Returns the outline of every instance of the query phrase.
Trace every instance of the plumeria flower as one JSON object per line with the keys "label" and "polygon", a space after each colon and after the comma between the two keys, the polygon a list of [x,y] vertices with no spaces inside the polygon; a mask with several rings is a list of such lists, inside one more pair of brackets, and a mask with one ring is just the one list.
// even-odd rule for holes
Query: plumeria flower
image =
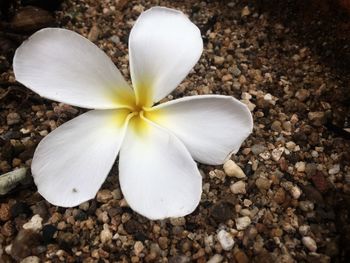
{"label": "plumeria flower", "polygon": [[119,153],[119,180],[121,189],[127,202],[133,210],[150,219],[160,219],[187,215],[195,209],[200,201],[202,189],[202,178],[194,160],[205,164],[220,165],[231,152],[237,152],[241,144],[252,130],[252,117],[247,107],[237,100],[229,96],[209,95],[186,97],[160,104],[156,104],[175,89],[197,62],[202,52],[203,44],[199,30],[182,12],[162,7],[154,7],[142,13],[131,30],[129,41],[129,54],[131,78],[133,89],[129,86],[108,56],[92,43],[78,34],[68,30],[55,28],[44,29],[35,33],[17,49],[14,59],[14,71],[17,80],[43,97],[80,107],[93,109],[65,123],[53,131],[40,142],[34,154],[31,170],[39,193],[52,204],[64,207],[71,207],[93,198],[105,180]]}

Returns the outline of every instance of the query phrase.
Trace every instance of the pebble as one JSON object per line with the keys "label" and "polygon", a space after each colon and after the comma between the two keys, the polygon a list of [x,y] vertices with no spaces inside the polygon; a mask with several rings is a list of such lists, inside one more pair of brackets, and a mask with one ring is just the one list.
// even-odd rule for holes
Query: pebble
{"label": "pebble", "polygon": [[100,234],[100,239],[103,244],[109,242],[109,241],[112,240],[112,236],[113,237],[112,233],[109,229],[108,225],[106,224],[104,224],[103,227],[103,229]]}
{"label": "pebble", "polygon": [[299,101],[303,102],[307,99],[309,98],[310,94],[309,90],[305,89],[300,89],[296,92],[295,96]]}
{"label": "pebble", "polygon": [[271,130],[278,132],[281,132],[282,130],[282,123],[280,121],[276,120],[271,124]]}
{"label": "pebble", "polygon": [[90,30],[88,35],[88,39],[93,42],[97,41],[100,34],[100,30],[98,26],[97,25],[93,25]]}
{"label": "pebble", "polygon": [[290,190],[290,192],[293,198],[295,199],[299,199],[299,197],[300,197],[302,193],[301,189],[297,186],[293,186]]}
{"label": "pebble", "polygon": [[140,241],[136,241],[134,245],[134,252],[136,256],[139,256],[142,251],[143,251],[144,247],[143,243]]}
{"label": "pebble", "polygon": [[8,114],[7,117],[7,125],[12,125],[17,124],[19,123],[21,119],[19,114],[15,112],[12,112]]}
{"label": "pebble", "polygon": [[159,247],[164,250],[168,248],[168,238],[166,237],[160,237],[158,240]]}
{"label": "pebble", "polygon": [[245,216],[235,219],[236,225],[237,230],[243,230],[247,228],[251,223],[251,219],[247,216]]}
{"label": "pebble", "polygon": [[186,224],[186,219],[183,217],[178,217],[174,218],[170,218],[170,223],[174,226],[182,226]]}
{"label": "pebble", "polygon": [[328,171],[329,174],[331,175],[338,174],[340,171],[340,165],[338,164],[336,164],[332,166]]}
{"label": "pebble", "polygon": [[101,203],[106,203],[113,198],[113,196],[110,190],[106,189],[105,189],[98,191],[96,198],[97,201]]}
{"label": "pebble", "polygon": [[300,201],[298,205],[299,205],[299,207],[302,211],[307,212],[314,210],[314,203],[310,201],[306,200],[304,201]]}
{"label": "pebble", "polygon": [[6,221],[10,219],[11,215],[10,211],[10,207],[9,204],[5,203],[2,203],[0,206],[0,221]]}
{"label": "pebble", "polygon": [[274,199],[277,204],[280,204],[284,203],[286,195],[285,197],[285,190],[282,188],[278,188],[274,195]]}
{"label": "pebble", "polygon": [[226,251],[228,251],[232,249],[235,243],[235,242],[231,234],[226,231],[222,229],[222,230],[219,231],[217,235],[217,238],[222,248]]}
{"label": "pebble", "polygon": [[305,236],[302,238],[302,242],[307,249],[308,247],[308,250],[312,252],[316,252],[317,248],[317,244],[316,244],[315,240],[308,236]]}
{"label": "pebble", "polygon": [[259,177],[255,182],[256,185],[259,190],[266,190],[270,189],[271,185],[271,184],[270,180],[264,177]]}
{"label": "pebble", "polygon": [[245,178],[246,176],[242,169],[232,160],[229,160],[224,163],[223,168],[228,177],[234,177],[240,179]]}
{"label": "pebble", "polygon": [[40,215],[36,214],[31,218],[29,222],[28,222],[23,225],[23,229],[29,230],[38,231],[42,229],[42,222],[43,220]]}
{"label": "pebble", "polygon": [[219,254],[216,254],[210,258],[207,262],[208,263],[218,263],[222,262],[224,258],[223,256]]}
{"label": "pebble", "polygon": [[235,183],[230,186],[230,189],[233,194],[246,194],[246,183],[243,181],[239,181]]}
{"label": "pebble", "polygon": [[57,228],[53,225],[48,224],[50,225],[45,225],[42,230],[42,234],[44,243],[46,244],[50,243],[54,240],[54,236],[57,231]]}
{"label": "pebble", "polygon": [[28,257],[27,257],[20,261],[20,263],[40,263],[40,258],[36,256],[30,256]]}
{"label": "pebble", "polygon": [[241,17],[249,16],[251,14],[250,10],[248,6],[246,6],[242,9],[241,13]]}
{"label": "pebble", "polygon": [[237,263],[248,263],[250,262],[249,259],[245,253],[241,250],[237,251],[234,255],[235,259]]}
{"label": "pebble", "polygon": [[298,230],[301,235],[303,236],[307,235],[310,229],[310,226],[306,225],[300,225]]}
{"label": "pebble", "polygon": [[256,144],[252,146],[251,149],[254,155],[258,155],[266,151],[266,147],[264,145],[260,144]]}
{"label": "pebble", "polygon": [[299,172],[305,172],[306,166],[305,162],[297,162],[295,165],[295,167],[298,173]]}
{"label": "pebble", "polygon": [[225,59],[224,57],[218,56],[214,56],[214,64],[218,65],[222,65],[224,63]]}
{"label": "pebble", "polygon": [[285,150],[285,148],[283,147],[278,147],[280,148],[276,148],[272,151],[271,156],[273,160],[277,162],[278,161],[279,161],[281,157]]}
{"label": "pebble", "polygon": [[227,202],[219,202],[215,204],[214,204],[211,209],[210,215],[216,222],[221,223],[225,223],[225,222],[233,217],[234,213],[233,214],[234,209],[233,205],[231,203]]}
{"label": "pebble", "polygon": [[308,114],[308,118],[311,122],[313,125],[318,127],[323,125],[326,122],[325,113],[320,111],[318,112],[309,112]]}

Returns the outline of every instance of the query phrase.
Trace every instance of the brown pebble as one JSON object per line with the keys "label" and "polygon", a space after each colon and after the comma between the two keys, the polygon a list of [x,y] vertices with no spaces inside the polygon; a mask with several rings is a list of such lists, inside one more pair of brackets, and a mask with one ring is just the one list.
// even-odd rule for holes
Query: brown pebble
{"label": "brown pebble", "polygon": [[5,221],[9,220],[11,216],[10,212],[10,208],[9,204],[5,203],[2,203],[0,206],[0,221]]}
{"label": "brown pebble", "polygon": [[168,245],[168,238],[166,237],[160,237],[158,240],[159,247],[164,250],[167,249]]}
{"label": "brown pebble", "polygon": [[240,250],[235,253],[234,254],[235,259],[237,262],[238,263],[249,263],[249,260],[247,256],[243,251]]}

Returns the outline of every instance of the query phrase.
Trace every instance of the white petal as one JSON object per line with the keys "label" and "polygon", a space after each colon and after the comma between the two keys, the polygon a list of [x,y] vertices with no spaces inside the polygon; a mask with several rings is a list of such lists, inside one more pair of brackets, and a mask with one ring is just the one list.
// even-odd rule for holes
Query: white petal
{"label": "white petal", "polygon": [[39,31],[34,34],[17,49],[14,59],[13,64],[15,76],[18,81],[42,96],[50,99],[81,107],[101,109],[110,109],[117,108],[126,104],[125,100],[130,101],[134,95],[132,90],[125,81],[121,74],[107,55],[90,41],[75,32],[63,29],[53,28],[48,28]]}
{"label": "white petal", "polygon": [[128,110],[92,110],[62,125],[52,132],[41,141],[36,149],[32,163],[32,173],[39,192],[46,200],[55,205],[66,207],[70,207],[75,206],[94,197],[107,176],[116,158],[126,130]]}
{"label": "white petal", "polygon": [[144,105],[151,106],[152,102],[156,102],[163,98],[173,90],[186,76],[198,60],[202,52],[203,44],[200,31],[182,12],[162,7],[154,7],[141,14],[131,31],[129,39],[130,67],[133,85],[136,90],[136,96],[140,105]]}
{"label": "white petal", "polygon": [[171,101],[157,106],[153,108],[153,112],[145,114],[147,117],[161,126],[167,128],[177,136],[185,145],[192,155],[194,159],[202,163],[215,165],[223,163],[228,155],[232,152],[236,153],[239,149],[242,143],[252,131],[253,126],[253,122],[251,114],[248,108],[244,104],[233,98],[228,96],[212,95],[187,97]]}
{"label": "white petal", "polygon": [[[119,178],[122,191],[126,200],[132,209],[144,216],[153,220],[171,217],[177,217],[184,216],[192,212],[197,206],[200,200],[202,188],[202,179],[195,163],[184,145],[173,135],[147,121],[141,125],[135,125],[135,119],[132,119],[126,136],[121,149],[119,161]],[[142,130],[135,130],[136,127],[140,128],[142,125]]]}

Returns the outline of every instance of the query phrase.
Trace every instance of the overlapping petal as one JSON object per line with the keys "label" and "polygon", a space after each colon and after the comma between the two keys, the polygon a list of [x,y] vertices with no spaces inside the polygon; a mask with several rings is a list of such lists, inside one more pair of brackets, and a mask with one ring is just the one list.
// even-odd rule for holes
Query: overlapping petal
{"label": "overlapping petal", "polygon": [[31,167],[34,180],[38,188],[38,192],[47,200],[52,204],[65,207],[71,207],[93,198],[105,180],[116,158],[126,131],[128,110],[92,110],[62,125],[45,137],[39,144],[35,152]]}
{"label": "overlapping petal", "polygon": [[132,101],[134,96],[132,89],[127,84],[119,71],[107,55],[90,41],[75,32],[63,29],[53,28],[49,28],[38,31],[34,34],[17,49],[13,62],[14,72],[17,80],[43,97],[73,105],[87,108],[104,109],[114,109],[125,105]]}
{"label": "overlapping petal", "polygon": [[131,208],[141,214],[151,219],[161,219],[169,217],[177,217],[186,215],[192,212],[197,206],[200,200],[202,188],[202,179],[195,163],[187,150],[180,140],[173,135],[149,122],[144,120],[142,124],[136,122],[141,121],[134,118],[131,122],[121,149],[119,163],[119,178],[122,192]]}
{"label": "overlapping petal", "polygon": [[155,106],[146,116],[161,126],[166,128],[175,134],[185,145],[190,152],[194,159],[202,163],[211,164],[222,164],[227,156],[232,152],[237,152],[243,142],[252,131],[253,125],[252,117],[250,112],[246,105],[231,97],[218,95],[204,95],[200,96],[186,97]]}
{"label": "overlapping petal", "polygon": [[153,102],[159,101],[172,91],[186,76],[198,60],[202,52],[203,44],[200,31],[182,12],[162,7],[154,7],[144,12],[140,15],[131,31],[129,39],[129,50],[130,68],[133,85],[136,91],[136,96],[139,104],[143,104],[143,106],[151,106]]}

